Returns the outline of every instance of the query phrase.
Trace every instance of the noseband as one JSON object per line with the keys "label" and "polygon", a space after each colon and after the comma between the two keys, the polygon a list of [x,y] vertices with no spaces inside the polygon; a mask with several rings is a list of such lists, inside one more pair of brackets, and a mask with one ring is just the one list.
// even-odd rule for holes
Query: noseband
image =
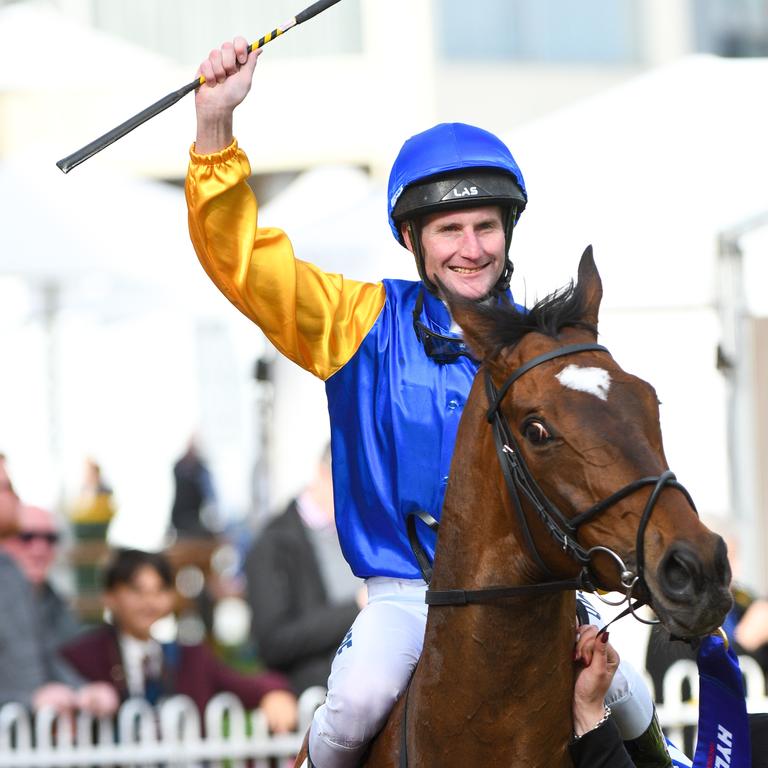
{"label": "noseband", "polygon": [[[639,606],[640,602],[632,603],[633,591],[638,584],[647,588],[645,581],[644,541],[646,529],[662,491],[667,487],[679,490],[696,512],[696,508],[689,493],[670,470],[633,481],[586,510],[570,518],[566,517],[545,494],[530,472],[517,442],[500,408],[503,399],[517,380],[531,369],[556,358],[588,351],[609,352],[602,344],[587,343],[564,346],[532,358],[515,370],[497,391],[487,368],[485,372],[485,384],[489,405],[487,418],[493,429],[496,450],[509,494],[512,500],[528,551],[549,581],[523,586],[496,586],[470,590],[427,590],[426,602],[431,605],[460,605],[486,602],[505,598],[575,589],[596,592],[598,586],[590,569],[592,558],[598,552],[605,553],[615,561],[620,571],[620,582],[625,591],[624,598],[610,605],[628,603],[630,610]],[[630,570],[616,552],[599,544],[586,550],[577,540],[579,527],[645,486],[653,487],[639,522],[636,540],[636,560],[635,571]],[[556,580],[537,549],[523,507],[523,499],[527,500],[560,548],[581,566],[579,574],[575,579]],[[646,623],[657,623],[644,620],[635,614],[635,618]],[[598,593],[600,600],[608,602]]]}

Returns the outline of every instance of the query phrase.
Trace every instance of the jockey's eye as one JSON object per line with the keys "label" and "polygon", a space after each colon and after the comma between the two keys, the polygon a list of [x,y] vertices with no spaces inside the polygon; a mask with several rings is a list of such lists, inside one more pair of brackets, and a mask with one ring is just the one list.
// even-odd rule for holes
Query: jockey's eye
{"label": "jockey's eye", "polygon": [[528,441],[535,445],[540,445],[544,444],[552,439],[552,435],[547,427],[542,421],[535,419],[531,419],[523,425],[523,435]]}

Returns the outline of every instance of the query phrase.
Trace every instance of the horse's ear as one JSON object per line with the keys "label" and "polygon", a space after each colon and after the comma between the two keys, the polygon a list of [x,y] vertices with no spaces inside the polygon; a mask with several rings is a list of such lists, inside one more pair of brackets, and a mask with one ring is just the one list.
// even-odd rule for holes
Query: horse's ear
{"label": "horse's ear", "polygon": [[597,328],[599,309],[602,297],[602,282],[594,260],[592,246],[588,245],[581,257],[578,270],[578,276],[577,289],[584,294],[585,302],[585,314],[581,320]]}

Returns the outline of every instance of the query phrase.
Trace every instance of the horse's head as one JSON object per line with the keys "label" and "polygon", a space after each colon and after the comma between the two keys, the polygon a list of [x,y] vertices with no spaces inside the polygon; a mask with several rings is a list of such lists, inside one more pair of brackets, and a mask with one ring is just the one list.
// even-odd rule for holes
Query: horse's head
{"label": "horse's head", "polygon": [[[485,364],[488,404],[501,462],[508,462],[506,497],[512,515],[514,495],[521,497],[535,547],[530,556],[540,579],[575,574],[574,560],[586,564],[596,586],[646,598],[670,632],[683,638],[704,634],[720,625],[730,606],[730,572],[723,540],[701,523],[687,493],[668,470],[662,444],[657,394],[648,383],[623,371],[607,351],[596,344],[598,313],[603,288],[589,248],[581,258],[577,283],[542,300],[524,314],[509,306],[487,306],[451,300],[451,310],[475,356]],[[557,526],[541,523],[547,515]]]}

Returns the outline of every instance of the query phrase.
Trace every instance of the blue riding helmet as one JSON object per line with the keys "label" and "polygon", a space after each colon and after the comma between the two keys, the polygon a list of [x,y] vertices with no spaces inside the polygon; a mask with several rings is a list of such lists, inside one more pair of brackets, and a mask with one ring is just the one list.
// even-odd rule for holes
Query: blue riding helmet
{"label": "blue riding helmet", "polygon": [[[420,277],[431,292],[436,293],[436,288],[426,276],[420,238],[420,220],[428,213],[489,205],[500,205],[503,214],[507,255],[511,243],[512,231],[527,202],[527,195],[522,174],[507,146],[491,132],[462,123],[442,123],[412,137],[405,142],[392,167],[388,187],[388,210],[390,227],[398,242],[404,245],[400,227],[404,222],[409,227]],[[507,256],[504,272],[495,288],[503,290],[508,286],[513,267]]]}

